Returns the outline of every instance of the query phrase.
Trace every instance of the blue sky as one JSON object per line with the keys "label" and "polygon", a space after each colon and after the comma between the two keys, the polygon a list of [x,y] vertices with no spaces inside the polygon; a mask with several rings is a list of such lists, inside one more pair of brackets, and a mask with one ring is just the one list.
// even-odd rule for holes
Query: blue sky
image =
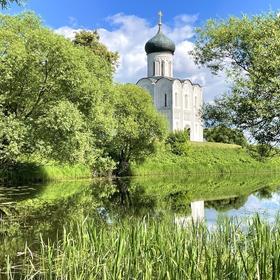
{"label": "blue sky", "polygon": [[118,82],[135,82],[146,75],[146,56],[144,50],[144,45],[157,31],[158,10],[162,10],[164,15],[163,20],[163,31],[176,43],[176,49],[174,57],[174,76],[180,78],[188,78],[204,87],[205,101],[211,101],[215,97],[227,91],[229,87],[223,73],[217,76],[213,76],[208,69],[202,69],[195,65],[189,51],[193,49],[193,45],[195,34],[195,28],[202,25],[208,18],[226,18],[232,15],[237,16],[244,14],[252,15],[272,11],[280,12],[280,0],[210,0],[194,0],[190,1],[178,0],[144,0],[140,1],[94,0],[28,0],[24,7],[13,6],[3,13],[14,14],[26,10],[33,10],[43,19],[44,23],[56,32],[69,38],[73,38],[75,32],[81,29],[97,29],[101,37],[101,41],[113,51],[117,51],[120,55],[119,66],[114,78]]}
{"label": "blue sky", "polygon": [[[86,28],[99,28],[101,27],[110,28],[109,24],[106,18],[118,13],[131,14],[144,18],[153,25],[156,21],[155,16],[160,9],[164,12],[164,22],[172,24],[172,18],[180,14],[195,14],[199,15],[199,19],[198,23],[200,24],[207,19],[213,17],[223,18],[231,15],[235,15],[239,16],[243,13],[252,14],[260,13],[264,11],[275,10],[280,9],[280,0],[236,0],[232,1],[222,0],[194,0],[190,1],[176,0],[140,0],[121,1],[113,0],[48,0],[29,0],[25,6],[26,9],[30,9],[41,15],[47,25],[56,28],[75,23]],[[15,4],[13,7],[6,12],[12,13],[24,10],[21,8],[16,8]]]}

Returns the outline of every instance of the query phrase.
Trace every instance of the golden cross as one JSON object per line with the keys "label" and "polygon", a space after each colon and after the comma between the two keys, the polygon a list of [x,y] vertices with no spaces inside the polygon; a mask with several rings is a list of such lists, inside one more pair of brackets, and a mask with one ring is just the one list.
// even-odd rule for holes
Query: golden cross
{"label": "golden cross", "polygon": [[163,14],[160,10],[158,14],[159,16],[159,25],[163,24],[162,23],[162,18]]}

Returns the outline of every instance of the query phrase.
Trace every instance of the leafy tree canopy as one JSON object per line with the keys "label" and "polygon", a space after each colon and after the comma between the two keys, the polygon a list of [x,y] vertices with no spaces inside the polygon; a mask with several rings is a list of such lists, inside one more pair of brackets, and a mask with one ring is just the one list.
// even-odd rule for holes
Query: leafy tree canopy
{"label": "leafy tree canopy", "polygon": [[205,128],[204,131],[204,138],[209,142],[216,142],[232,144],[236,144],[242,146],[246,146],[247,142],[247,141],[244,135],[241,130],[225,127],[227,126],[220,125],[222,126],[218,126],[210,128]]}
{"label": "leafy tree canopy", "polygon": [[117,167],[119,175],[128,172],[129,164],[132,160],[139,161],[144,160],[144,157],[150,154],[154,151],[156,142],[164,138],[166,130],[166,123],[156,110],[152,102],[150,95],[144,90],[136,85],[128,84],[124,85],[118,85],[116,88],[114,100],[115,100],[114,116],[116,123],[112,139],[108,146],[109,155],[116,161],[118,165]]}
{"label": "leafy tree canopy", "polygon": [[275,13],[269,13],[251,17],[244,16],[241,18],[232,17],[226,20],[211,20],[202,28],[198,30],[198,36],[193,53],[196,63],[209,67],[215,74],[224,70],[231,83],[231,92],[216,100],[212,106],[212,112],[217,117],[215,121],[221,123],[222,119],[239,129],[249,132],[255,142],[266,145],[280,144],[280,81],[279,77],[280,61],[280,18]]}
{"label": "leafy tree canopy", "polygon": [[117,61],[117,54],[111,52],[99,42],[98,33],[82,32],[76,35],[76,39],[72,42],[48,29],[43,26],[40,19],[32,13],[25,13],[17,16],[0,15],[0,71],[1,75],[0,86],[0,159],[1,168],[20,161],[33,161],[40,162],[44,160],[65,163],[84,163],[99,167],[97,171],[105,169],[103,173],[117,165],[119,175],[128,170],[131,161],[143,159],[145,155],[152,153],[156,142],[164,137],[166,127],[165,123],[154,107],[150,95],[140,88],[134,85],[114,85],[112,81],[113,69]]}
{"label": "leafy tree canopy", "polygon": [[[0,70],[1,74],[0,87],[0,103],[2,123],[6,123],[11,119],[15,119],[27,130],[24,147],[27,155],[39,149],[41,154],[47,154],[50,158],[71,162],[75,161],[88,151],[91,141],[89,135],[94,138],[96,115],[100,119],[105,119],[103,105],[103,97],[108,93],[108,88],[112,87],[112,80],[111,65],[87,48],[76,46],[70,41],[42,26],[40,19],[31,13],[26,13],[16,16],[0,15]],[[0,140],[7,148],[8,144],[4,135]],[[63,141],[67,139],[68,144]]]}
{"label": "leafy tree canopy", "polygon": [[109,51],[105,45],[100,42],[100,37],[97,31],[89,31],[83,30],[75,34],[74,43],[74,44],[82,46],[87,47],[92,50],[95,54],[102,58],[112,66],[112,71],[114,71],[117,66],[119,56],[117,52],[113,52]]}
{"label": "leafy tree canopy", "polygon": [[21,4],[24,2],[21,0],[0,0],[0,4],[1,8],[6,8],[11,4],[15,3],[17,4]]}

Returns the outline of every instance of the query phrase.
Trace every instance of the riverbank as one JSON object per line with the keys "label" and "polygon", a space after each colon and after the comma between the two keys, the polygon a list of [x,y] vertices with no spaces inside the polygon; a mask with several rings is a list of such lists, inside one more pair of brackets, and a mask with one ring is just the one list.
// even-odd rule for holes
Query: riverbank
{"label": "riverbank", "polygon": [[3,182],[21,183],[37,183],[51,181],[74,180],[83,179],[87,179],[92,178],[92,172],[90,167],[85,165],[49,165],[27,164],[21,164],[11,170],[4,171],[0,169],[0,184],[1,182],[1,178]]}
{"label": "riverbank", "polygon": [[[267,173],[276,173],[280,172],[280,157],[275,157],[262,162],[252,157],[247,150],[237,145],[214,143],[205,143],[191,142],[187,155],[183,156],[179,156],[174,154],[170,151],[163,147],[159,148],[155,154],[148,157],[142,164],[132,164],[131,172],[133,176],[193,174],[229,174],[242,173],[246,174]],[[0,184],[2,177],[2,182],[25,183],[32,183],[52,181],[72,180],[83,179],[89,179],[93,177],[93,173],[90,167],[85,165],[48,165],[26,164],[21,164],[12,170],[4,172],[0,170]]]}
{"label": "riverbank", "polygon": [[254,173],[266,172],[273,173],[280,172],[280,157],[275,157],[262,162],[254,158],[243,148],[237,145],[206,142],[208,143],[191,142],[187,155],[181,156],[176,155],[166,149],[158,150],[157,153],[149,157],[141,164],[134,164],[132,167],[132,173],[134,176],[153,175],[182,174],[207,174],[211,173],[222,174],[247,173],[256,174]]}
{"label": "riverbank", "polygon": [[[165,279],[164,275],[170,274],[170,279],[225,279],[228,271],[232,269],[232,279],[240,279],[235,277],[238,272],[242,275],[248,270],[248,274],[241,278],[251,279],[257,274],[261,279],[276,270],[272,265],[278,265],[279,257],[273,250],[273,244],[280,241],[278,231],[280,221],[276,217],[279,198],[279,176],[188,176],[183,177],[177,176],[160,176],[132,177],[113,180],[86,180],[59,182],[16,188],[3,188],[2,193],[0,187],[0,216],[0,275],[7,279],[35,278],[46,279],[55,278],[80,279],[128,279],[134,276],[143,279]],[[197,210],[192,209],[192,202],[198,202],[199,209],[205,218],[205,223],[200,225],[191,223],[191,217],[195,217]],[[206,274],[213,268],[213,275]],[[225,220],[220,224],[222,216],[217,216],[222,214]],[[254,216],[258,214],[263,221]]]}

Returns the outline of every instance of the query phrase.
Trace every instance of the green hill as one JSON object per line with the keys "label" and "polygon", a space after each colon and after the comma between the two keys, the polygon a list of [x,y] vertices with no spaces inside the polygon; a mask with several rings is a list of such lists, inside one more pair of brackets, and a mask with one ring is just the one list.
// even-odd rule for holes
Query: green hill
{"label": "green hill", "polygon": [[137,176],[140,175],[151,175],[160,174],[164,175],[169,174],[189,174],[218,173],[222,174],[231,173],[255,173],[266,172],[273,173],[280,172],[280,157],[276,157],[262,161],[257,160],[250,155],[247,150],[237,145],[216,143],[208,143],[190,142],[190,148],[186,156],[179,156],[174,154],[169,151],[163,149],[159,149],[156,154],[149,157],[141,164],[134,164],[132,167],[132,174]]}

